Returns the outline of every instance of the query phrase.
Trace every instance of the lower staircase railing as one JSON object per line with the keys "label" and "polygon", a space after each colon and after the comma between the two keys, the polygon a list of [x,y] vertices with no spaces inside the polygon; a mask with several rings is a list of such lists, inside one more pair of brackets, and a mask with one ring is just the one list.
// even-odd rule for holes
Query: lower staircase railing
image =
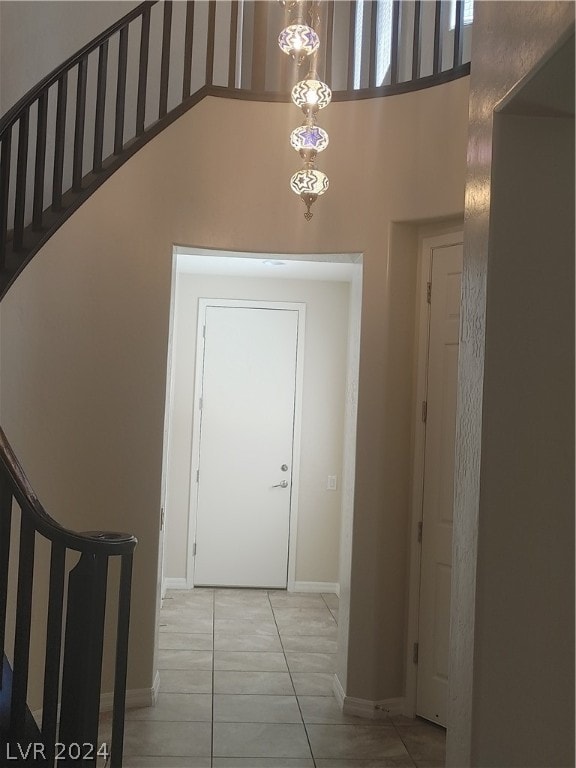
{"label": "lower staircase railing", "polygon": [[[119,768],[122,764],[132,565],[133,552],[137,542],[132,535],[102,532],[75,533],[61,526],[50,517],[39,502],[2,430],[0,430],[0,639],[3,664],[0,692],[0,765],[40,765],[47,766],[108,765]],[[105,628],[114,623],[114,688],[111,737],[105,744],[98,741]],[[111,596],[108,574],[111,560],[120,560],[120,573],[117,588],[117,617],[115,622],[108,619],[106,608]],[[38,691],[38,700],[42,707],[37,724],[27,704],[29,686]],[[48,586],[47,610],[38,610],[34,600],[35,592]],[[38,545],[41,538],[47,541],[50,549],[49,564],[41,562],[45,545]],[[43,675],[37,656],[39,647],[43,649]],[[36,642],[31,650],[31,635]]]}

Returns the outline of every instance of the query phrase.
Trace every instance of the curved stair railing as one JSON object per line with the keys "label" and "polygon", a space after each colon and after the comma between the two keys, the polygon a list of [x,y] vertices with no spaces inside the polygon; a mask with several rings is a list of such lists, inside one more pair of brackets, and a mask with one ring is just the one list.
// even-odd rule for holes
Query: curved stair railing
{"label": "curved stair railing", "polygon": [[[294,63],[280,55],[275,40],[283,24],[284,10],[278,2],[219,0],[175,2],[154,0],[140,4],[43,79],[0,119],[0,299],[29,260],[79,205],[137,150],[206,95],[289,102],[289,83],[296,82]],[[321,39],[326,41],[319,58],[319,71],[332,88],[335,100],[383,96],[426,87],[469,74],[470,29],[465,14],[470,0],[323,0]]]}
{"label": "curved stair railing", "polygon": [[[53,766],[96,765],[96,757],[106,759],[113,768],[121,768],[122,760],[132,562],[136,539],[130,535],[101,532],[75,533],[62,527],[47,514],[37,498],[4,434],[0,428],[0,637],[3,665],[0,693],[0,764]],[[111,740],[105,747],[98,740],[101,681],[109,560],[120,560],[117,617],[115,632],[115,672]],[[31,631],[45,637],[41,722],[38,727],[28,708],[27,693],[31,663]],[[34,588],[41,577],[48,578],[48,602],[45,624],[41,630],[38,613],[33,610]],[[50,562],[45,574],[35,572],[35,553],[40,537],[50,543]],[[11,541],[18,539],[17,553],[11,553]],[[70,561],[74,554],[78,561],[72,568]]]}

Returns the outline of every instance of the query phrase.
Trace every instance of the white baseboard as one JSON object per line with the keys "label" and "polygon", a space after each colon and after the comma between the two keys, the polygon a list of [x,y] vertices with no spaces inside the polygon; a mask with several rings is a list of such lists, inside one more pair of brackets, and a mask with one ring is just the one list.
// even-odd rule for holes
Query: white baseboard
{"label": "white baseboard", "polygon": [[384,719],[390,716],[404,714],[406,710],[406,703],[404,697],[375,701],[351,697],[346,695],[338,677],[335,674],[333,682],[333,691],[340,707],[344,713],[350,715],[366,719]]}
{"label": "white baseboard", "polygon": [[403,714],[405,705],[403,698],[374,701],[351,697],[346,696],[343,705],[343,713],[368,719],[385,719],[390,716]]}
{"label": "white baseboard", "polygon": [[[160,682],[160,677],[157,671],[152,688],[138,689],[128,689],[126,692],[126,709],[134,709],[154,706],[157,700]],[[113,693],[104,693],[100,699],[100,712],[107,712],[112,711],[113,705]]]}
{"label": "white baseboard", "polygon": [[[340,587],[338,583],[328,582],[311,582],[297,581],[288,584],[288,591],[293,592],[322,593],[333,593],[339,596],[340,592]],[[192,588],[185,578],[165,578],[163,582],[163,594],[167,590],[188,590]]]}
{"label": "white baseboard", "polygon": [[289,591],[299,592],[320,593],[333,593],[339,596],[340,590],[340,584],[328,582],[310,582],[296,581],[289,585]]}
{"label": "white baseboard", "polygon": [[[333,593],[339,596],[340,592],[340,584],[332,582],[312,582],[296,581],[288,585],[288,591],[315,593]],[[190,590],[190,586],[185,578],[165,578],[163,582],[163,591],[168,590]]]}
{"label": "white baseboard", "polygon": [[163,591],[170,589],[177,590],[186,590],[190,588],[188,582],[186,578],[165,578],[163,582]]}
{"label": "white baseboard", "polygon": [[[159,690],[160,680],[159,672],[157,670],[152,688],[138,689],[127,689],[126,694],[126,709],[134,709],[155,706],[157,699]],[[113,692],[101,694],[100,701],[100,713],[112,712],[113,706]],[[43,709],[41,708],[32,712],[32,715],[39,727],[41,727]]]}
{"label": "white baseboard", "polygon": [[344,702],[346,697],[344,690],[336,673],[333,679],[333,691],[340,709],[343,709]]}

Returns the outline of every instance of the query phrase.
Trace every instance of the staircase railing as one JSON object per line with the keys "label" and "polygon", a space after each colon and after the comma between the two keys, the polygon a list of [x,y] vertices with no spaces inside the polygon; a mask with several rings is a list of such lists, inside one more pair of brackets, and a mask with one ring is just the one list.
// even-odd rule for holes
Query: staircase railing
{"label": "staircase railing", "polygon": [[[43,79],[0,119],[0,298],[33,255],[82,202],[137,150],[206,95],[289,102],[289,84],[296,82],[295,65],[277,49],[276,38],[284,22],[284,10],[278,2],[219,0],[176,2],[155,0],[140,4]],[[470,0],[323,0],[319,72],[333,89],[334,101],[381,96],[427,87],[469,73],[470,26],[466,15]]]}
{"label": "staircase railing", "polygon": [[[121,768],[122,762],[132,562],[136,539],[126,534],[94,532],[79,534],[63,528],[50,517],[39,502],[2,430],[0,430],[0,650],[5,661],[0,688],[5,711],[1,713],[0,764],[30,764],[47,766],[96,765],[97,754],[109,749],[98,742],[101,681],[109,560],[120,560],[117,614],[115,625],[115,661],[112,730],[108,757],[112,768]],[[28,709],[27,695],[31,665],[31,632],[45,640],[41,724],[38,732]],[[48,579],[48,604],[43,630],[33,604],[34,590],[42,585],[42,578]],[[40,538],[50,543],[50,561],[45,573],[40,573],[36,552]],[[11,542],[18,540],[16,553],[11,553]]]}

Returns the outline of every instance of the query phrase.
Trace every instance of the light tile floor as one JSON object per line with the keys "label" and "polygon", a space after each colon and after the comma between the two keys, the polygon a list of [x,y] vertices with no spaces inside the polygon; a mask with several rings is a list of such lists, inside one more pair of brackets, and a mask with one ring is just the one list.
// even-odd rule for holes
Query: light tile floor
{"label": "light tile floor", "polygon": [[336,595],[304,594],[262,590],[199,589],[168,592],[161,611],[159,652],[160,690],[156,707],[127,711],[124,766],[133,768],[427,768],[444,765],[444,730],[425,721],[402,718],[374,721],[347,716],[340,711],[332,692],[337,635],[338,601]]}

